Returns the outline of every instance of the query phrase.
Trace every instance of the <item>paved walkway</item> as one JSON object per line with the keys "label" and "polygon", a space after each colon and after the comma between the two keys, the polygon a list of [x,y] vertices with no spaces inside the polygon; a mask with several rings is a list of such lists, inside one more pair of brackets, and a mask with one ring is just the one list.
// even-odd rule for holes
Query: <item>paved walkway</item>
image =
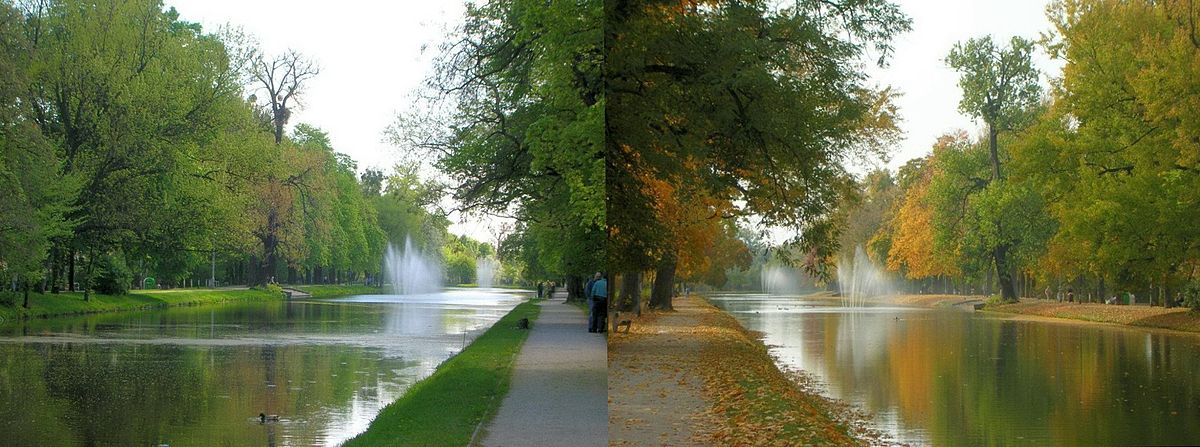
{"label": "paved walkway", "polygon": [[563,304],[564,293],[541,303],[542,310],[517,358],[509,391],[496,416],[487,428],[482,444],[486,446],[520,447],[527,446],[605,446],[608,440],[608,412],[607,353],[606,340],[603,334],[587,333],[586,315],[575,306]]}

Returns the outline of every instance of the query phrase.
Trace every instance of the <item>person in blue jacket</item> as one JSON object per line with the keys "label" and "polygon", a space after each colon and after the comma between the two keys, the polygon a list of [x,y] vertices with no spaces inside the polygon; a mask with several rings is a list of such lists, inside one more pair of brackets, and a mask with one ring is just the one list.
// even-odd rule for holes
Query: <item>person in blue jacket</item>
{"label": "person in blue jacket", "polygon": [[589,321],[589,332],[595,333],[598,332],[602,333],[606,332],[607,316],[607,300],[608,296],[606,279],[601,272],[597,272],[591,285],[590,289],[591,301]]}

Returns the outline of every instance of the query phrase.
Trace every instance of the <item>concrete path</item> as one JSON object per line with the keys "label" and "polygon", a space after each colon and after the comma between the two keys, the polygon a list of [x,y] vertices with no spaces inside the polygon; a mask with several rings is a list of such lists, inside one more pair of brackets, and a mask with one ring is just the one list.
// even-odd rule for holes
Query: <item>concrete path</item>
{"label": "concrete path", "polygon": [[486,429],[482,445],[503,447],[546,446],[606,446],[608,439],[608,412],[607,353],[606,340],[603,334],[588,333],[586,317],[576,306],[563,303],[564,293],[541,303],[542,310],[516,360],[510,389],[496,416]]}

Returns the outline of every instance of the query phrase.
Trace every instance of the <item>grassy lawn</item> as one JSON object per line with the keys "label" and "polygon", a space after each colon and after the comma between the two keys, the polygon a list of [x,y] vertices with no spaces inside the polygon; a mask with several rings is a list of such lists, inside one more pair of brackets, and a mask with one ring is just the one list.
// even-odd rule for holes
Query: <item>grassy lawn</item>
{"label": "grassy lawn", "polygon": [[377,294],[384,293],[383,289],[374,286],[354,285],[297,285],[293,286],[284,286],[304,291],[310,294],[315,298],[327,298],[341,296],[371,294]]}
{"label": "grassy lawn", "polygon": [[386,407],[372,422],[368,430],[343,445],[352,446],[467,446],[477,426],[493,415],[507,393],[514,359],[529,331],[516,329],[519,318],[535,320],[541,309],[535,303],[525,302],[516,307],[460,353],[441,364],[433,374],[412,386],[401,398]]}
{"label": "grassy lawn", "polygon": [[65,292],[58,294],[47,294],[30,293],[30,309],[22,308],[23,296],[18,293],[4,293],[4,300],[11,300],[12,305],[0,305],[0,318],[4,321],[13,321],[29,318],[43,318],[66,315],[75,315],[91,313],[159,308],[173,306],[206,304],[248,299],[267,300],[283,298],[262,290],[214,289],[174,289],[172,290],[144,290],[132,291],[125,295],[112,295],[92,294],[90,301],[84,302],[82,292]]}

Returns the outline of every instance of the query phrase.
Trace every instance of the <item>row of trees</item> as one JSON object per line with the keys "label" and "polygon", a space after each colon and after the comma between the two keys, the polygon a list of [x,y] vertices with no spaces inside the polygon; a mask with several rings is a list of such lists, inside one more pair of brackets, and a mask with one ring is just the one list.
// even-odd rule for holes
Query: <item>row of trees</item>
{"label": "row of trees", "polygon": [[[1168,306],[1184,289],[1194,291],[1200,264],[1200,140],[1200,81],[1200,37],[1195,26],[1199,12],[1187,2],[1123,2],[1103,0],[1059,0],[1047,9],[1056,31],[1038,43],[1017,37],[1002,46],[988,38],[972,39],[955,47],[945,61],[960,73],[961,111],[982,121],[986,129],[979,139],[960,131],[942,136],[927,156],[909,161],[896,175],[877,173],[867,177],[865,200],[847,208],[850,223],[864,228],[845,234],[847,245],[862,244],[889,268],[929,288],[931,282],[950,281],[959,290],[993,291],[993,276],[1002,298],[1054,295],[1071,287],[1079,298],[1099,300],[1127,290]],[[1030,58],[1037,45],[1066,63],[1047,94],[1042,92]]]}
{"label": "row of trees", "polygon": [[442,197],[442,186],[422,180],[413,168],[398,168],[393,175],[370,169],[360,176],[353,160],[335,151],[327,134],[315,127],[297,123],[289,134],[285,130],[308,82],[319,73],[319,66],[296,51],[267,55],[249,37],[234,30],[208,33],[158,2],[123,0],[96,3],[73,0],[30,0],[15,4],[0,1],[0,193],[0,274],[22,289],[95,289],[116,293],[148,276],[172,287],[215,278],[222,283],[315,282],[362,280],[375,276],[388,242],[411,237],[427,252],[437,252],[447,237],[448,220],[435,210]]}
{"label": "row of trees", "polygon": [[585,277],[603,269],[605,242],[604,123],[606,102],[603,88],[600,1],[552,2],[510,0],[468,4],[463,24],[441,48],[435,68],[413,110],[400,116],[391,131],[395,143],[428,160],[447,177],[460,211],[512,218],[514,222],[500,235],[499,254],[505,266],[521,266],[520,273],[528,278],[565,278],[571,299],[582,297]]}

